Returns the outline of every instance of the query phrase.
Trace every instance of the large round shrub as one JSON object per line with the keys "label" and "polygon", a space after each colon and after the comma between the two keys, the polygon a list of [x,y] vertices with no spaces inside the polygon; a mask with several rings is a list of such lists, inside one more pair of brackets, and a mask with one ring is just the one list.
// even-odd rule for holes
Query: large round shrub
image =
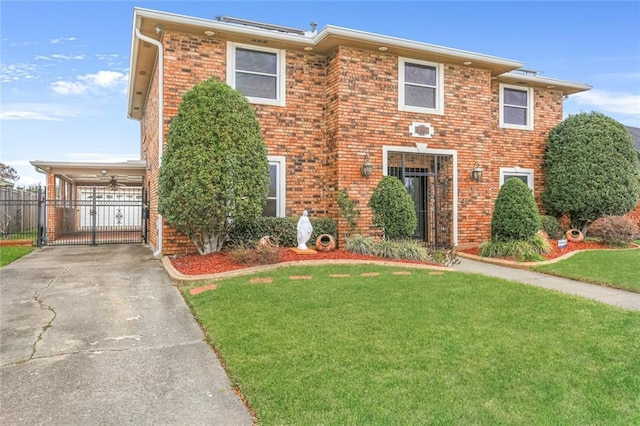
{"label": "large round shrub", "polygon": [[261,215],[268,193],[269,182],[267,152],[254,111],[244,96],[224,83],[213,78],[195,86],[185,94],[169,130],[167,147],[165,151],[159,177],[159,211],[172,226],[192,240],[201,254],[218,251],[223,246],[232,222],[245,222]]}
{"label": "large round shrub", "polygon": [[622,215],[634,209],[640,196],[640,173],[638,165],[638,159],[631,135],[623,125],[615,120],[600,113],[590,112],[570,116],[554,128],[549,134],[545,162],[546,184],[542,199],[548,213],[559,218],[566,214],[571,218],[572,227],[580,229],[584,232],[588,223],[606,215]]}
{"label": "large round shrub", "polygon": [[491,223],[492,241],[502,241],[529,240],[541,229],[541,223],[538,209],[533,196],[528,186],[521,180],[517,178],[509,178],[502,186],[499,192],[495,205]]}
{"label": "large round shrub", "polygon": [[403,239],[410,238],[413,234],[417,226],[417,218],[412,197],[398,178],[390,176],[384,176],[374,190],[368,204],[371,208],[373,212],[373,221],[374,225],[383,229],[386,238],[395,239]]}

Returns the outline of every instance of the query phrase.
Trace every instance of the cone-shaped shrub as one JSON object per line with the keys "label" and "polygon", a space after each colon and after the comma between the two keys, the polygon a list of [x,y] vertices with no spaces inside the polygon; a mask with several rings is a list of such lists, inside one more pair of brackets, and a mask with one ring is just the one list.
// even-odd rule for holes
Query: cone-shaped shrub
{"label": "cone-shaped shrub", "polygon": [[521,180],[517,178],[510,178],[505,182],[501,188],[496,201],[491,223],[492,241],[504,241],[527,240],[533,237],[541,228],[541,224],[538,209],[533,196],[528,186]]}
{"label": "cone-shaped shrub", "polygon": [[369,206],[371,207],[374,215],[373,220],[373,224],[383,229],[386,238],[395,239],[406,239],[412,236],[417,226],[417,218],[412,197],[398,178],[391,176],[384,176],[374,190],[369,202]]}

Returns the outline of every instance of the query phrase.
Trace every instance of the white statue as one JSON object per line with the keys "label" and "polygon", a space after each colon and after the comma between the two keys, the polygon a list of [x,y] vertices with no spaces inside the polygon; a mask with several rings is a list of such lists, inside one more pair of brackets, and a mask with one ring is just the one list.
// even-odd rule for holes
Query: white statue
{"label": "white statue", "polygon": [[308,212],[305,210],[299,220],[297,226],[297,235],[298,249],[303,250],[307,250],[307,242],[310,238],[313,231],[313,228],[310,221],[308,217]]}

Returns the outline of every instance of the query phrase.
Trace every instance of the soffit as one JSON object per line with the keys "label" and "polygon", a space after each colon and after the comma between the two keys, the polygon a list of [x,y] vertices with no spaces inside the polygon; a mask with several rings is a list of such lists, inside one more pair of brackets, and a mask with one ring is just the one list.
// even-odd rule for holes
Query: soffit
{"label": "soffit", "polygon": [[66,181],[81,186],[85,185],[92,186],[107,186],[113,177],[118,183],[124,186],[134,186],[138,187],[143,186],[143,181],[146,170],[146,162],[143,160],[112,163],[93,163],[71,162],[59,162],[39,161],[31,161],[31,163],[37,170],[49,174],[54,174]]}

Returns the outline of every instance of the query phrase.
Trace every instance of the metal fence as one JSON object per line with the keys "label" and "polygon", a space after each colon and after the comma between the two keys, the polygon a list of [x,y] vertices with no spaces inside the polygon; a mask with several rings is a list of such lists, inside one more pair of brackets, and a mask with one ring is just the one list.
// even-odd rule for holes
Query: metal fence
{"label": "metal fence", "polygon": [[148,231],[148,208],[145,191],[141,188],[122,188],[115,191],[100,187],[80,187],[77,192],[78,199],[70,200],[48,200],[44,198],[45,190],[41,188],[38,193],[17,190],[0,192],[0,239],[31,239],[35,245],[83,245],[137,243],[146,243]]}

